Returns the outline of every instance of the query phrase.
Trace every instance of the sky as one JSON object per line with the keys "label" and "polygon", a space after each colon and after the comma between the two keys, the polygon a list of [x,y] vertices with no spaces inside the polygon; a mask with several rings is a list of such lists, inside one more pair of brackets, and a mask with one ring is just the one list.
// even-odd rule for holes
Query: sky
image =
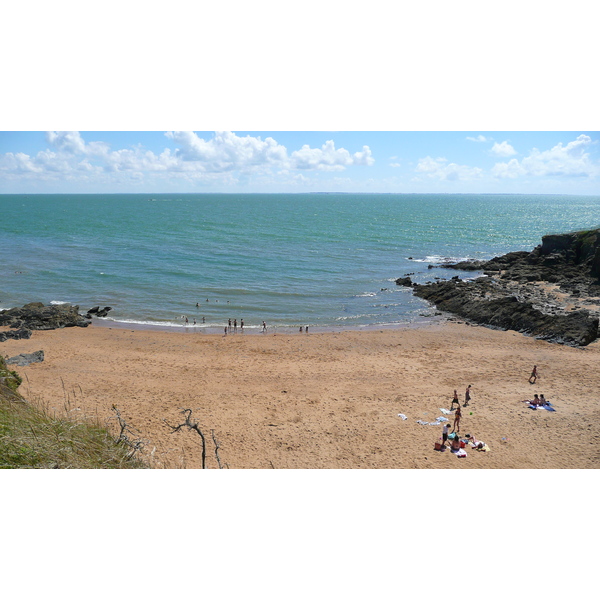
{"label": "sky", "polygon": [[45,131],[0,131],[0,193],[266,193],[349,192],[374,193],[513,193],[594,195],[600,194],[600,133],[596,131],[525,132],[493,131],[373,131]]}

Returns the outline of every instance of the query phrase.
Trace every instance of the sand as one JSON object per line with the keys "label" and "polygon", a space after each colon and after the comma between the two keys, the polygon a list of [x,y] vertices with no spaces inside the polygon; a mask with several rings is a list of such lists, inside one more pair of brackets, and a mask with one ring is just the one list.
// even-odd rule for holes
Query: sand
{"label": "sand", "polygon": [[[113,405],[146,443],[145,453],[155,467],[201,468],[201,440],[197,432],[186,429],[173,433],[170,426],[185,422],[180,410],[189,408],[207,439],[207,467],[217,468],[212,433],[218,442],[221,465],[234,469],[587,469],[600,467],[600,342],[581,348],[559,346],[518,334],[452,322],[423,327],[318,333],[210,335],[184,331],[169,332],[98,326],[34,332],[30,340],[9,340],[0,346],[4,357],[44,350],[45,361],[16,369],[24,378],[20,393],[33,402],[40,402],[59,415],[66,409],[73,417],[95,419],[115,427]],[[478,452],[467,447],[467,458],[433,450],[443,427],[418,424],[444,415],[439,408],[450,408],[453,389],[457,389],[462,403],[466,386],[472,384],[472,401],[462,412],[461,434],[471,433],[488,444],[490,452]],[[531,398],[541,392],[556,407],[556,412],[528,409],[523,401]],[[533,386],[527,381],[534,363],[541,377]]]}

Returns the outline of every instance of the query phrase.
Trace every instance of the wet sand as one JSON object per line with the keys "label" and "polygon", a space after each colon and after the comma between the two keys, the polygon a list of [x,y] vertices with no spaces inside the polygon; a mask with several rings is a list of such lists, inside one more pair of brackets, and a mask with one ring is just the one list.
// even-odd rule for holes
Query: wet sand
{"label": "wet sand", "polygon": [[[180,410],[189,408],[207,439],[207,467],[217,468],[212,432],[218,442],[221,465],[234,469],[423,469],[583,469],[600,467],[600,343],[582,349],[555,345],[518,334],[449,322],[420,328],[299,334],[212,335],[93,326],[49,331],[34,331],[31,340],[9,340],[1,346],[5,357],[44,349],[45,362],[15,368],[24,377],[21,394],[60,413],[66,408],[74,416],[112,423],[114,403],[125,420],[147,442],[146,451],[156,467],[197,468],[201,467],[201,440],[195,431],[184,429],[174,434],[170,426],[185,422]],[[467,447],[466,459],[433,450],[443,427],[416,423],[434,421],[449,406],[454,388],[463,404],[466,385],[472,384],[472,401],[463,411],[460,434],[471,433],[488,444],[491,452],[478,452]],[[557,412],[533,411],[523,403],[540,392],[555,406]],[[534,386],[527,382],[533,365],[537,364],[540,377]]]}

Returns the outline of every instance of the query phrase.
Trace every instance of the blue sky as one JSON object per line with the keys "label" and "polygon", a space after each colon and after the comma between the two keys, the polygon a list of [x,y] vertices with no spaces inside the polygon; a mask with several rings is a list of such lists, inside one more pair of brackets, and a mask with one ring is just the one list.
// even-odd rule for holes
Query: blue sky
{"label": "blue sky", "polygon": [[192,132],[188,131],[117,132],[99,131],[64,132],[0,131],[0,193],[238,192],[371,192],[414,193],[422,192],[467,193],[523,193],[600,194],[600,133],[591,131],[530,132],[486,131],[457,132],[279,131]]}

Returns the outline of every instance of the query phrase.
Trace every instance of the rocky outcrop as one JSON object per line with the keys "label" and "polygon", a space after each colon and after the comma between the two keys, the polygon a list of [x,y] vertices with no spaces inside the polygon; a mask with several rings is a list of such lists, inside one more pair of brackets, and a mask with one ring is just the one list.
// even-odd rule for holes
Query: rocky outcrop
{"label": "rocky outcrop", "polygon": [[58,305],[52,305],[46,306],[39,302],[35,302],[26,305],[20,308],[16,308],[0,311],[0,326],[7,326],[13,329],[46,330],[77,326],[80,327],[87,327],[90,323],[90,319],[83,316],[78,313],[79,306],[66,304]]}
{"label": "rocky outcrop", "polygon": [[600,297],[600,229],[557,235],[547,235],[542,238],[542,244],[530,252],[512,252],[488,261],[476,261],[436,265],[461,270],[483,271],[486,276],[465,282],[454,276],[451,280],[413,286],[413,293],[433,303],[439,309],[490,327],[514,330],[553,342],[582,347],[597,339],[599,334]]}

